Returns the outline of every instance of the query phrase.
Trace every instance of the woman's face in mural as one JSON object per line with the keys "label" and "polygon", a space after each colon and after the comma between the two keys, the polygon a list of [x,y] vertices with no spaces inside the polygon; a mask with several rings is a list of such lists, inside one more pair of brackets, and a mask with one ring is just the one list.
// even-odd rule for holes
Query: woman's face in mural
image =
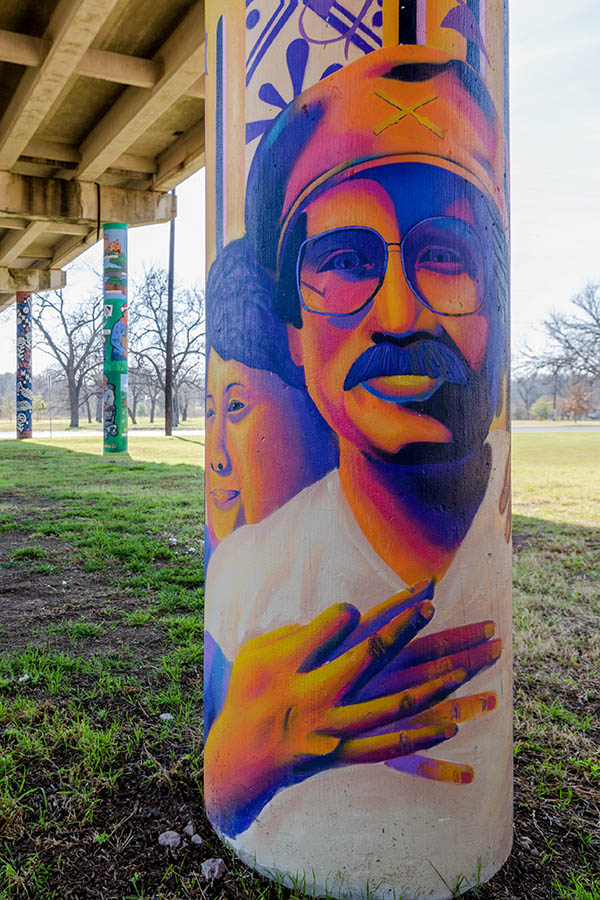
{"label": "woman's face in mural", "polygon": [[[464,391],[466,381],[481,372],[485,356],[489,327],[483,300],[484,265],[472,208],[466,196],[461,196],[459,179],[441,173],[441,188],[434,196],[413,198],[419,187],[403,180],[403,164],[383,167],[367,176],[344,180],[315,198],[306,209],[307,242],[300,258],[298,277],[303,306],[301,330],[289,326],[290,346],[296,364],[303,365],[308,389],[321,413],[339,435],[365,451],[393,455],[409,443],[450,444],[455,438],[451,424],[429,413],[437,392],[454,379],[452,387]],[[439,353],[444,378],[423,374],[417,363],[409,374],[398,374],[398,362],[385,363],[400,347],[419,356],[423,347],[426,353]],[[441,315],[419,300],[413,287],[441,309],[468,310],[469,315]],[[399,249],[403,238],[412,228],[416,236],[413,248]],[[330,232],[323,241],[309,239]],[[457,306],[443,306],[453,298]]]}
{"label": "woman's face in mural", "polygon": [[306,442],[311,437],[304,434],[298,409],[300,391],[291,387],[276,375],[268,371],[251,368],[235,360],[224,361],[212,348],[209,357],[207,382],[206,427],[207,516],[208,526],[214,541],[219,543],[241,524],[256,524],[281,506],[306,484]]}

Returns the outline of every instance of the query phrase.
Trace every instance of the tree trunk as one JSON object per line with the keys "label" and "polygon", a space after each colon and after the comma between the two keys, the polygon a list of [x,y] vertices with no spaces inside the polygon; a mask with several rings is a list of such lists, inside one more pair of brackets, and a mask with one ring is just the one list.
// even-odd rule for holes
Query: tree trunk
{"label": "tree trunk", "polygon": [[174,391],[173,398],[173,427],[177,427],[179,424],[179,404],[178,393]]}
{"label": "tree trunk", "polygon": [[103,416],[102,397],[99,393],[97,396],[96,394],[95,415],[95,421],[99,423],[103,422]]}
{"label": "tree trunk", "polygon": [[187,398],[181,409],[181,418],[184,423],[187,419],[187,413],[189,400]]}
{"label": "tree trunk", "polygon": [[92,418],[91,409],[90,405],[89,398],[86,398],[85,404],[86,406],[86,411],[88,424],[92,424]]}
{"label": "tree trunk", "polygon": [[137,392],[134,387],[132,394],[131,392],[132,405],[130,408],[128,405],[128,412],[133,425],[137,424],[136,418],[137,412],[137,407],[138,401]]}
{"label": "tree trunk", "polygon": [[557,384],[558,380],[558,373],[556,373],[554,378],[553,399],[553,410],[552,419],[555,420],[557,419],[557,398],[558,388]]}
{"label": "tree trunk", "polygon": [[69,376],[68,379],[68,389],[70,413],[70,428],[79,428],[79,392],[77,388],[73,377]]}
{"label": "tree trunk", "polygon": [[156,395],[151,393],[150,398],[150,424],[154,423],[155,410],[156,402]]}

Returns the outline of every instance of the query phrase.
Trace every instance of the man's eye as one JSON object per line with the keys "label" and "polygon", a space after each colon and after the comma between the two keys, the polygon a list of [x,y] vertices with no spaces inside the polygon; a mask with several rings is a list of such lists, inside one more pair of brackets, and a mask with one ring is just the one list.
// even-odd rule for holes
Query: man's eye
{"label": "man's eye", "polygon": [[370,274],[373,267],[373,263],[364,253],[359,250],[351,249],[341,250],[330,253],[321,263],[318,268],[318,272],[332,271],[344,275],[348,275],[354,277],[361,277]]}
{"label": "man's eye", "polygon": [[234,413],[244,409],[246,404],[239,400],[231,400],[227,407],[227,412]]}
{"label": "man's eye", "polygon": [[468,266],[463,256],[455,250],[450,248],[432,246],[425,249],[419,254],[416,267],[417,270],[424,269],[441,274],[455,275],[467,271]]}
{"label": "man's eye", "polygon": [[207,409],[206,412],[206,420],[209,420],[215,417],[215,411],[212,409]]}

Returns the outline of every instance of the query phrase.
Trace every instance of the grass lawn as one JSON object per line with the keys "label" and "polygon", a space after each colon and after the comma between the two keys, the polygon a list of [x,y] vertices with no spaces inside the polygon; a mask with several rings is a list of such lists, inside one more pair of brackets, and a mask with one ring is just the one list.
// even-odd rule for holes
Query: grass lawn
{"label": "grass lawn", "polygon": [[[144,438],[132,435],[127,457],[102,457],[97,436],[0,444],[0,900],[186,900],[190,898],[275,900],[299,895],[250,873],[223,848],[202,816],[201,633],[204,576],[202,558],[202,437]],[[516,434],[514,438],[515,648],[515,845],[507,866],[487,885],[476,887],[465,896],[496,900],[600,900],[600,433]],[[169,828],[180,832],[191,821],[204,841],[171,850],[158,846],[158,835]],[[224,880],[210,884],[201,877],[201,862],[222,855],[228,867]]]}
{"label": "grass lawn", "polygon": [[[70,419],[66,417],[57,417],[53,416],[51,420],[45,416],[39,416],[33,415],[33,434],[51,431],[55,432],[69,430]],[[139,430],[155,430],[159,433],[164,430],[164,415],[156,415],[154,423],[150,422],[149,416],[138,416],[135,425],[128,419],[128,429],[130,433]],[[82,431],[102,431],[102,423],[94,421],[88,423],[86,418],[81,416],[78,430],[73,430],[76,434]],[[179,428],[184,429],[197,429],[204,430],[204,417],[190,418],[185,421],[181,421]],[[14,434],[16,427],[15,422],[5,417],[0,417],[0,433]]]}

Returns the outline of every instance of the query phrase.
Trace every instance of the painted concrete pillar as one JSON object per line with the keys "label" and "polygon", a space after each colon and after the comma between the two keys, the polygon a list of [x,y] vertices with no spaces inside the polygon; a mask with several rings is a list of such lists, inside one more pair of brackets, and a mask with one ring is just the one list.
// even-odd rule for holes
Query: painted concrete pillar
{"label": "painted concrete pillar", "polygon": [[104,286],[104,330],[103,407],[104,433],[104,453],[127,451],[127,400],[128,382],[127,341],[127,225],[119,223],[104,224],[103,234],[104,246],[103,277]]}
{"label": "painted concrete pillar", "polygon": [[18,439],[32,438],[32,409],[33,401],[32,378],[32,315],[31,294],[18,291],[16,304],[17,330],[16,409],[16,435]]}
{"label": "painted concrete pillar", "polygon": [[505,0],[331,0],[209,2],[207,58],[207,367],[206,474],[207,519],[205,796],[209,818],[217,831],[249,865],[317,896],[447,898],[493,876],[510,853],[512,830],[511,589],[508,386],[509,257],[508,252],[507,13]]}

